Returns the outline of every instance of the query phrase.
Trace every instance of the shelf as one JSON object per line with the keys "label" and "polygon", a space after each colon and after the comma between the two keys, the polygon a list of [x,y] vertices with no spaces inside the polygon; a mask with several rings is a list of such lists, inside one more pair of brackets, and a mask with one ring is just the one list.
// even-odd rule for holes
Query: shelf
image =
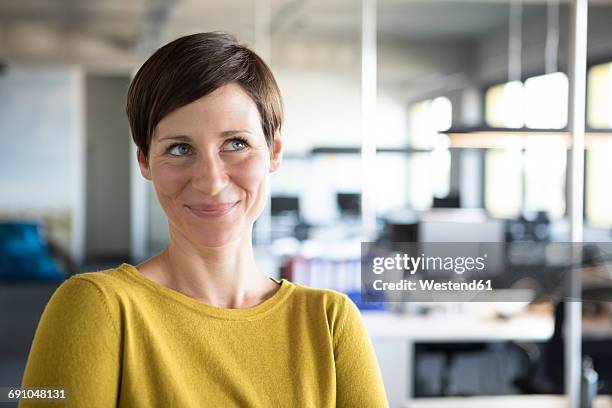
{"label": "shelf", "polygon": [[[361,154],[361,147],[335,147],[331,146],[329,147],[316,147],[312,149],[310,153],[311,155],[326,154]],[[408,147],[402,148],[377,148],[377,153],[389,153],[402,154],[425,153],[433,151],[430,149],[414,148]]]}
{"label": "shelf", "polygon": [[[517,407],[530,408],[568,408],[568,403],[567,398],[561,395],[512,395],[508,396],[492,396],[470,397],[430,398],[416,398],[405,401],[400,408],[487,408],[491,407],[504,408],[513,408]],[[612,399],[607,396],[599,396],[595,401],[594,408],[612,408]]]}

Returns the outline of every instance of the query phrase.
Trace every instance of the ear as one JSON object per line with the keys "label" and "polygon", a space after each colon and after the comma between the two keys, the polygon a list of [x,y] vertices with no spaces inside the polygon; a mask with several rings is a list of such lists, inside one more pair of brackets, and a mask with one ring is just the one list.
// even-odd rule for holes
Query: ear
{"label": "ear", "polygon": [[280,131],[277,131],[274,136],[270,162],[269,171],[272,172],[276,171],[280,165],[282,160],[282,146],[283,148],[282,141],[280,135]]}
{"label": "ear", "polygon": [[145,156],[141,149],[137,149],[137,158],[140,170],[141,173],[144,178],[148,180],[151,180],[151,171],[149,165]]}

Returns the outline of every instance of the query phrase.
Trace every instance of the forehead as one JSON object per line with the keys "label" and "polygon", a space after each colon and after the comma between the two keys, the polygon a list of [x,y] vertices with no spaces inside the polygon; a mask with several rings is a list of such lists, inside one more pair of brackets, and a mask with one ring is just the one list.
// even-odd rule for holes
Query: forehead
{"label": "forehead", "polygon": [[164,117],[157,125],[155,135],[171,132],[191,133],[200,131],[213,132],[221,132],[236,129],[247,129],[253,132],[262,132],[261,122],[258,109],[251,97],[246,93],[240,85],[232,83],[222,86],[211,93],[193,102],[179,108]]}

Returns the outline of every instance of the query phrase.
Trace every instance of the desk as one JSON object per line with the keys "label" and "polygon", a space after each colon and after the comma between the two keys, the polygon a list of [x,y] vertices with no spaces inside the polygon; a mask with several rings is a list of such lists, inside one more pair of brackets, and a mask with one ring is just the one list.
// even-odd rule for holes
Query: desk
{"label": "desk", "polygon": [[[433,398],[423,398],[405,401],[400,408],[518,408],[568,408],[569,404],[564,396],[550,395],[519,395],[515,396],[474,397]],[[599,396],[594,404],[594,408],[612,408],[612,399],[607,396]]]}
{"label": "desk", "polygon": [[362,311],[362,317],[369,334],[373,340],[400,340],[406,343],[406,365],[402,375],[406,377],[406,389],[402,399],[413,396],[413,389],[412,369],[414,357],[414,344],[419,343],[498,342],[514,341],[525,342],[546,342],[552,337],[554,330],[554,318],[551,314],[531,313],[526,313],[506,320],[485,318],[472,314],[467,313],[419,315],[401,315],[384,311]]}
{"label": "desk", "polygon": [[508,319],[489,319],[476,316],[472,314],[455,314],[407,315],[376,311],[362,311],[362,316],[368,332],[372,338],[403,339],[415,343],[419,342],[427,343],[486,342],[521,341],[526,342],[546,342],[552,337],[554,330],[554,319],[552,315],[534,314],[528,313]]}

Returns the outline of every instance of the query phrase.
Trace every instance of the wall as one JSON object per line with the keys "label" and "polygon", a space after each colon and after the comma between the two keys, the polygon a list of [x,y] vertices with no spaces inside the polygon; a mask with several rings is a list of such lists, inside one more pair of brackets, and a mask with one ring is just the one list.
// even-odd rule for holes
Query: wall
{"label": "wall", "polygon": [[4,210],[61,210],[72,209],[73,203],[75,160],[74,156],[77,134],[74,122],[77,111],[74,105],[72,90],[77,87],[77,79],[73,70],[62,68],[35,68],[24,66],[10,66],[0,80],[0,163],[0,183],[2,190],[0,197],[0,207]]}
{"label": "wall", "polygon": [[82,168],[81,155],[82,148],[80,107],[82,87],[80,71],[74,67],[10,65],[0,77],[0,163],[0,212],[3,217],[45,219],[52,223],[49,232],[55,243],[78,260],[81,255]]}
{"label": "wall", "polygon": [[[474,79],[477,83],[484,84],[506,81],[508,62],[507,50],[508,46],[508,27],[503,27],[480,41],[476,54],[477,62],[474,74]],[[523,22],[523,44],[522,55],[523,63],[522,70],[524,75],[532,76],[544,73],[545,61],[544,57],[546,31],[545,16],[526,18]],[[590,5],[588,19],[588,60],[593,61],[599,61],[603,59],[612,60],[612,42],[610,42],[610,28],[612,20],[612,7],[604,6]],[[558,59],[560,69],[567,72],[568,60],[568,44],[570,29],[570,14],[567,6],[562,6],[559,19],[559,55]]]}
{"label": "wall", "polygon": [[86,123],[87,141],[86,164],[87,168],[86,199],[86,256],[90,259],[104,257],[124,257],[130,253],[130,171],[131,137],[124,109],[126,92],[129,85],[129,77],[87,74],[86,79]]}

